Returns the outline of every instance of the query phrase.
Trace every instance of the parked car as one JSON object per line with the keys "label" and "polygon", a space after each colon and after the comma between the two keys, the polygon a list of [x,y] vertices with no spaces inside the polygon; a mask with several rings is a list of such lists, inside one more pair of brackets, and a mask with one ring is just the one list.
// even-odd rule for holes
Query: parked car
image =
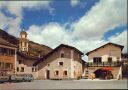
{"label": "parked car", "polygon": [[11,75],[11,81],[14,82],[23,82],[24,80],[23,76],[19,74],[15,74]]}
{"label": "parked car", "polygon": [[11,77],[11,81],[14,82],[30,82],[34,80],[34,78],[32,74],[13,74]]}
{"label": "parked car", "polygon": [[9,76],[0,76],[0,83],[8,82],[9,80]]}
{"label": "parked car", "polygon": [[29,82],[33,81],[34,79],[33,75],[31,74],[22,74],[24,81]]}
{"label": "parked car", "polygon": [[32,81],[34,80],[34,78],[32,74],[29,74],[29,80]]}

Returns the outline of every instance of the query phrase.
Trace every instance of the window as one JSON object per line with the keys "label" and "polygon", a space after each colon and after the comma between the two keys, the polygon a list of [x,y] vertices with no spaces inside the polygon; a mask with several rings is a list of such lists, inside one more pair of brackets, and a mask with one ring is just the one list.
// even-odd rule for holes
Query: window
{"label": "window", "polygon": [[5,65],[5,63],[3,62],[1,62],[1,68],[4,69]]}
{"label": "window", "polygon": [[26,51],[26,48],[24,48],[24,51]]}
{"label": "window", "polygon": [[64,76],[67,76],[67,72],[66,69],[63,73]]}
{"label": "window", "polygon": [[64,58],[64,52],[61,52],[61,58]]}
{"label": "window", "polygon": [[22,46],[25,46],[25,42],[22,42]]}
{"label": "window", "polygon": [[6,55],[7,55],[7,49],[6,48],[2,48],[2,52]]}
{"label": "window", "polygon": [[95,56],[93,59],[94,64],[95,63],[97,62],[97,58]]}
{"label": "window", "polygon": [[34,72],[34,67],[32,67],[32,72]]}
{"label": "window", "polygon": [[19,72],[19,67],[17,67],[17,72]]}
{"label": "window", "polygon": [[37,68],[36,70],[36,67],[32,67],[32,72],[36,72]]}
{"label": "window", "polygon": [[25,41],[25,46],[26,48],[27,44]]}
{"label": "window", "polygon": [[10,68],[13,69],[13,65],[14,64],[10,63]]}
{"label": "window", "polygon": [[57,69],[55,72],[56,77],[57,76],[59,75],[59,71]]}
{"label": "window", "polygon": [[10,50],[10,55],[14,55],[15,53],[15,51],[14,50]]}
{"label": "window", "polygon": [[21,64],[21,62],[23,61],[19,60],[19,64]]}
{"label": "window", "polygon": [[59,66],[63,66],[63,62],[59,62]]}
{"label": "window", "polygon": [[108,57],[108,62],[111,63],[112,61],[112,57]]}
{"label": "window", "polygon": [[94,63],[101,63],[102,61],[102,57],[94,57],[93,60]]}
{"label": "window", "polygon": [[24,67],[21,67],[21,72],[24,72]]}
{"label": "window", "polygon": [[11,64],[9,63],[5,63],[5,67],[6,69],[10,69],[11,68]]}
{"label": "window", "polygon": [[98,61],[99,63],[103,62],[101,60],[101,56]]}
{"label": "window", "polygon": [[36,73],[37,69],[35,66],[35,71]]}

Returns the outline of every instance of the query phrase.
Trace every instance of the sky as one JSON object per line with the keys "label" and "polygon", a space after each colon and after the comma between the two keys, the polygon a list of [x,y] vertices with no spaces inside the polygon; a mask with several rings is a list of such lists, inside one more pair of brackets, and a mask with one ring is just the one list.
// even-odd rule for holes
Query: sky
{"label": "sky", "polygon": [[[48,46],[52,48],[54,48],[63,43],[69,45],[73,46],[77,48],[86,54],[86,53],[107,43],[110,42],[118,44],[125,46],[123,50],[123,52],[127,52],[127,0],[48,0],[40,1],[36,0],[38,1],[0,1],[0,28],[4,30],[10,34],[16,36],[17,38],[24,27],[26,29],[25,30],[28,34],[28,39],[37,43],[43,44]],[[85,56],[85,60],[86,58],[88,56]]]}

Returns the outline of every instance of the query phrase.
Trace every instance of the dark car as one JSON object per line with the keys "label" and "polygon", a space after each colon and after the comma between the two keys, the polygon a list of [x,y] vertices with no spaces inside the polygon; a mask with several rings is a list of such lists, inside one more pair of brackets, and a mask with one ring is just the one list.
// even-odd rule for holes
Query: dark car
{"label": "dark car", "polygon": [[8,82],[9,80],[9,76],[0,76],[0,83]]}
{"label": "dark car", "polygon": [[31,74],[23,74],[22,76],[24,80],[24,81],[29,82],[33,81],[34,79],[33,75]]}
{"label": "dark car", "polygon": [[32,74],[15,74],[11,75],[11,81],[14,82],[30,82],[34,80],[34,78]]}

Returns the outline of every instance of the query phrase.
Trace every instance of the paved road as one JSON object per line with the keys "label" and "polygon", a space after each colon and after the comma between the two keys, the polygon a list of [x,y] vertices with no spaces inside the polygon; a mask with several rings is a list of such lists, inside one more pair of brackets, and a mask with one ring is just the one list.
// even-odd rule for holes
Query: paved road
{"label": "paved road", "polygon": [[127,89],[127,82],[126,78],[125,80],[112,80],[108,81],[100,80],[101,81],[97,80],[93,81],[92,80],[88,80],[82,79],[84,80],[59,80],[61,81],[55,80],[36,80],[32,82],[28,82],[14,83],[9,84],[9,83],[0,84],[0,90],[7,89],[11,90],[12,88],[12,90],[19,89]]}

